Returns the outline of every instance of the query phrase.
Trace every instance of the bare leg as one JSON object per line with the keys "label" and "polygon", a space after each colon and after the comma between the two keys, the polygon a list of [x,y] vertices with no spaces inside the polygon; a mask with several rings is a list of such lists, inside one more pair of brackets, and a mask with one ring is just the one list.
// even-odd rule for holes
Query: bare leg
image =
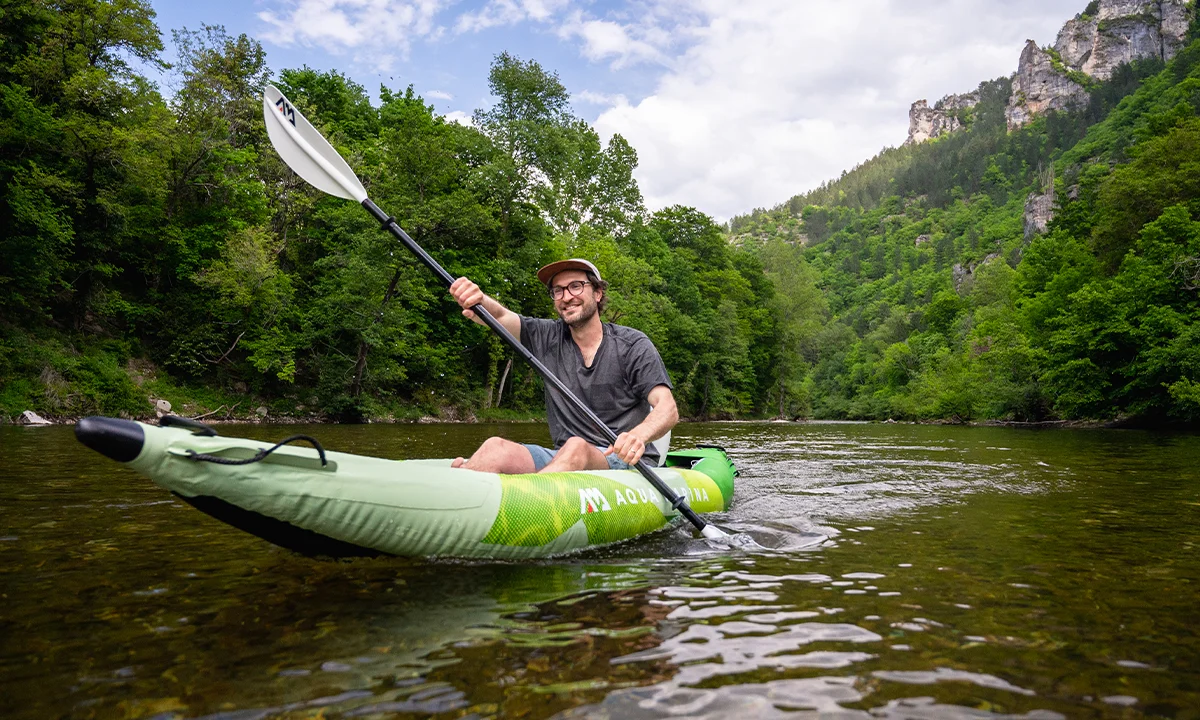
{"label": "bare leg", "polygon": [[499,437],[491,437],[480,446],[470,459],[464,462],[459,458],[452,463],[452,467],[459,467],[476,471],[509,474],[526,474],[535,472],[533,460],[528,449],[522,445]]}
{"label": "bare leg", "polygon": [[539,472],[565,472],[592,469],[590,470],[609,469],[608,462],[600,450],[590,443],[580,437],[572,437],[557,451],[553,459]]}

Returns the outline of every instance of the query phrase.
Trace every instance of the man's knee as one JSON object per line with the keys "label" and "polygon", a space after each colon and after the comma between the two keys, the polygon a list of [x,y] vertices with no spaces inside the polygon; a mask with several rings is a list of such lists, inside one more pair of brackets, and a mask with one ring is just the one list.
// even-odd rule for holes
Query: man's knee
{"label": "man's knee", "polygon": [[497,436],[493,436],[484,441],[472,457],[465,465],[469,469],[488,472],[511,473],[528,473],[534,471],[534,464],[529,450],[522,445]]}
{"label": "man's knee", "polygon": [[[595,456],[600,454],[593,444],[583,438],[575,436],[568,439],[559,450],[555,457],[563,456],[572,459],[579,467],[584,467],[588,464],[594,464]],[[579,463],[586,463],[580,466]]]}
{"label": "man's knee", "polygon": [[577,453],[588,450],[592,445],[582,438],[577,436],[573,436],[566,441],[559,450],[559,452],[565,451],[571,453]]}
{"label": "man's knee", "polygon": [[573,437],[566,440],[556,453],[553,460],[543,471],[567,471],[587,469],[602,469],[607,466],[607,462],[604,458],[599,449],[585,439],[578,437]]}
{"label": "man's knee", "polygon": [[530,454],[528,450],[522,445],[498,436],[494,436],[487,439],[480,447],[476,454],[478,457],[501,462],[506,466],[515,461],[520,461]]}
{"label": "man's knee", "polygon": [[479,450],[491,453],[502,452],[507,452],[512,450],[513,446],[520,447],[518,444],[498,436],[491,436],[480,446]]}

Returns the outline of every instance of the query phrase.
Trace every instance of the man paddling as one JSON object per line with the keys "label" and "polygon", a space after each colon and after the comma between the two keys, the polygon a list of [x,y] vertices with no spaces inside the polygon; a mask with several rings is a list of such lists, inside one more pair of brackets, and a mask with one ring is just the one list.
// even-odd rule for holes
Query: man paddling
{"label": "man paddling", "polygon": [[457,457],[452,466],[505,474],[571,471],[589,469],[626,469],[644,457],[652,466],[661,460],[651,443],[667,434],[679,420],[667,370],[649,338],[639,330],[600,321],[607,284],[591,261],[571,258],[544,266],[536,274],[551,295],[559,320],[526,317],[510,311],[465,277],[459,278],[448,288],[466,317],[483,324],[469,308],[479,303],[619,435],[612,444],[579,412],[548,385],[545,394],[548,418],[554,449],[513,442],[500,437],[491,437],[467,460]]}

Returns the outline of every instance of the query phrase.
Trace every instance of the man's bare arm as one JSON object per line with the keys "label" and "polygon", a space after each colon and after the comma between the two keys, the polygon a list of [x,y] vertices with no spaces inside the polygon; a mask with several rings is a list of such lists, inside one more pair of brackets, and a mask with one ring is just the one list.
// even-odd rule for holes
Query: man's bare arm
{"label": "man's bare arm", "polygon": [[449,288],[450,293],[463,309],[463,315],[480,325],[484,323],[469,308],[479,303],[515,338],[520,339],[520,333],[521,323],[519,315],[510,311],[496,300],[484,294],[477,284],[464,277],[459,277]]}
{"label": "man's bare arm", "polygon": [[641,423],[629,431],[621,433],[606,453],[613,452],[622,460],[631,465],[636,464],[644,454],[646,445],[664,436],[677,424],[679,417],[676,403],[670,388],[665,385],[657,385],[651,391],[646,398],[652,407],[651,411]]}

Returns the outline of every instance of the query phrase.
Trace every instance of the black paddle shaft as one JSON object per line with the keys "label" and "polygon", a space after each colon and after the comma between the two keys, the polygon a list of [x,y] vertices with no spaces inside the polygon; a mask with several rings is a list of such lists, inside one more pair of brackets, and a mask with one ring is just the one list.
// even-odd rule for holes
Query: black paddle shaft
{"label": "black paddle shaft", "polygon": [[[615,442],[617,434],[609,427],[535,356],[516,339],[480,303],[469,309],[531,365],[539,375],[584,414],[593,425],[611,442]],[[395,220],[367,198],[362,201],[362,205],[411,252],[449,287],[456,279],[450,274],[397,224]],[[672,506],[699,530],[703,531],[707,523],[688,506],[684,497],[675,494],[651,469],[645,460],[641,458],[635,467]]]}

